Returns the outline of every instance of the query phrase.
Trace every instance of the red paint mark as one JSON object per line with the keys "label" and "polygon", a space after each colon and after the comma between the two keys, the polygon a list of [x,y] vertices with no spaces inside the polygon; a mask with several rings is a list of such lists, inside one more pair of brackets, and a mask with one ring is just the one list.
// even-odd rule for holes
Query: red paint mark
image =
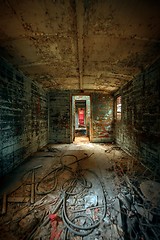
{"label": "red paint mark", "polygon": [[106,129],[106,124],[98,123],[100,124],[96,124],[100,127],[101,127],[101,130],[98,137],[101,138],[109,138],[109,133]]}

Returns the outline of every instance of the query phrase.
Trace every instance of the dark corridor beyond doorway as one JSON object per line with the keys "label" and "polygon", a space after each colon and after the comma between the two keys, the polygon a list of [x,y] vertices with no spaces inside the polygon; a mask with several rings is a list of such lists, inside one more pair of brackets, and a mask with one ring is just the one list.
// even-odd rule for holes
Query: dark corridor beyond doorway
{"label": "dark corridor beyond doorway", "polygon": [[91,137],[90,134],[91,124],[90,101],[90,96],[85,96],[82,95],[78,96],[73,96],[72,99],[72,139],[77,142],[77,140],[81,142],[81,141],[83,142],[85,137],[85,141],[89,142]]}

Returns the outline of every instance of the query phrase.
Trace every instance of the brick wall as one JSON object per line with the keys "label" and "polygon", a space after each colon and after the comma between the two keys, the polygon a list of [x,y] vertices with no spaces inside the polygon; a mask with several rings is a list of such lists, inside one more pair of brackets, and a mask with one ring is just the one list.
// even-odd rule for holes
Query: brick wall
{"label": "brick wall", "polygon": [[122,97],[122,117],[121,121],[116,121],[115,126],[115,137],[118,144],[124,149],[142,161],[149,166],[154,170],[159,171],[160,167],[160,60],[159,60],[145,70],[134,79],[128,83],[115,95],[120,94]]}
{"label": "brick wall", "polygon": [[47,124],[47,111],[47,97],[45,92],[32,81],[23,75],[23,73],[15,69],[8,63],[4,59],[0,58],[0,176],[4,175],[10,171],[18,165],[26,158],[40,147],[46,144],[48,139],[47,138],[48,131]]}
{"label": "brick wall", "polygon": [[104,94],[94,92],[96,93],[92,93],[91,103],[92,109],[92,129],[93,127],[92,134],[92,142],[111,142],[113,139],[113,131],[112,127],[113,119],[113,99],[111,96]]}

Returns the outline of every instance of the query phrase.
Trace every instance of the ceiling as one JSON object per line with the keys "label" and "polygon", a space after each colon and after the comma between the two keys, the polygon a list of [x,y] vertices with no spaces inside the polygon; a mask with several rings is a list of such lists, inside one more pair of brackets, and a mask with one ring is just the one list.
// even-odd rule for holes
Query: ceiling
{"label": "ceiling", "polygon": [[4,56],[10,62],[25,73],[26,75],[35,80],[47,89],[69,89],[94,90],[101,90],[112,93],[140,72],[147,66],[160,56],[160,0],[72,0],[0,0],[0,55]]}

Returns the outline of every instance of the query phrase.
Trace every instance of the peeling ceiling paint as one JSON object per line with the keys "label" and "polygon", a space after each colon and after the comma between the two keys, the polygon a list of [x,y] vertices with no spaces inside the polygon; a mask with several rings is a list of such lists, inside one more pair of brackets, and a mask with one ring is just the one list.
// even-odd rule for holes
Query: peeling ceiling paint
{"label": "peeling ceiling paint", "polygon": [[96,90],[102,90],[110,93],[114,92],[120,87],[149,65],[160,56],[160,1],[142,0],[125,0],[121,1],[117,0],[35,0],[17,0],[13,1],[9,0],[0,1],[1,6],[0,11],[1,15],[0,22],[0,54],[25,73],[26,75],[35,80],[47,89],[73,89]]}

